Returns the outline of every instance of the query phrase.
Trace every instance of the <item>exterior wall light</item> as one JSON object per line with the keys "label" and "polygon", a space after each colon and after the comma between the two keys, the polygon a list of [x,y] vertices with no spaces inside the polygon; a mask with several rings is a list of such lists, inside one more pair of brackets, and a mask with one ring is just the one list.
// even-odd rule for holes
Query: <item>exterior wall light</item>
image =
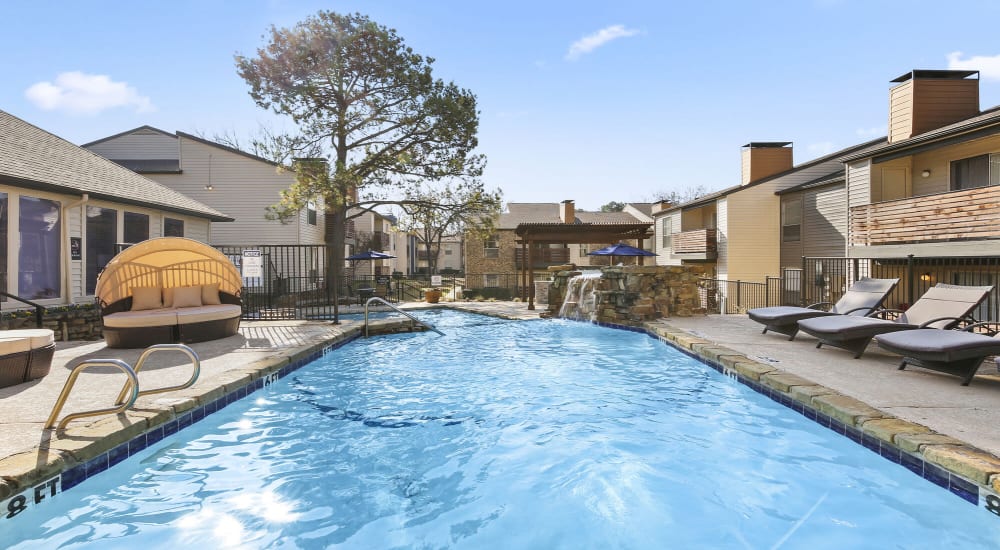
{"label": "exterior wall light", "polygon": [[931,279],[931,274],[928,272],[926,272],[922,274],[919,277],[922,282],[929,282]]}
{"label": "exterior wall light", "polygon": [[926,178],[927,178],[931,175],[931,171],[932,170],[926,169],[921,172],[921,177]]}

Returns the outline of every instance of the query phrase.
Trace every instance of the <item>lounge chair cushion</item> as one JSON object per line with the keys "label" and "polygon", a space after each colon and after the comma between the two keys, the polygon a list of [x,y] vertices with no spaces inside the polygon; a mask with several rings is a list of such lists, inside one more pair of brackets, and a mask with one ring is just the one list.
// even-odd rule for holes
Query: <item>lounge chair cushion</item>
{"label": "lounge chair cushion", "polygon": [[799,328],[808,333],[818,336],[834,336],[842,341],[882,332],[888,332],[914,329],[918,326],[900,322],[867,317],[835,315],[835,316],[820,317],[801,320],[798,324]]}
{"label": "lounge chair cushion", "polygon": [[39,349],[54,344],[55,340],[54,333],[51,329],[15,329],[11,330],[0,331],[0,338],[25,338],[29,340],[31,349]]}
{"label": "lounge chair cushion", "polygon": [[215,283],[211,284],[202,285],[202,295],[201,300],[203,305],[221,305],[221,302],[219,292],[219,283]]}
{"label": "lounge chair cushion", "polygon": [[24,353],[31,350],[30,338],[18,337],[0,337],[0,356],[3,356],[18,353]]}
{"label": "lounge chair cushion", "polygon": [[814,309],[792,306],[776,306],[772,307],[755,308],[748,311],[749,318],[761,323],[768,324],[779,320],[783,324],[792,324],[801,319],[834,315],[837,313]]}
{"label": "lounge chair cushion", "polygon": [[913,356],[924,360],[948,362],[992,355],[1000,355],[1000,339],[982,334],[954,330],[918,329],[876,336],[876,340],[883,349],[906,356]]}
{"label": "lounge chair cushion", "polygon": [[179,287],[174,289],[172,307],[179,308],[200,307],[202,304],[202,291],[201,286],[192,286],[190,287]]}
{"label": "lounge chair cushion", "polygon": [[177,324],[177,310],[171,309],[158,309],[151,310],[120,312],[109,315],[104,315],[103,320],[104,326],[114,328],[133,328],[148,327],[171,326]]}
{"label": "lounge chair cushion", "polygon": [[242,309],[240,305],[226,304],[221,304],[194,308],[180,309],[176,310],[177,324],[189,324],[235,318],[242,316]]}
{"label": "lounge chair cushion", "polygon": [[132,300],[131,311],[138,311],[158,309],[163,307],[160,287],[132,287]]}

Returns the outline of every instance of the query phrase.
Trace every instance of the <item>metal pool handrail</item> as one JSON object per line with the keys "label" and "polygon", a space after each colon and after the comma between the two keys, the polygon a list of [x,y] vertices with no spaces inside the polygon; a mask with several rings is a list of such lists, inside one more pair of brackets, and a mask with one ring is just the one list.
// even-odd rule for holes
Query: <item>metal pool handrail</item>
{"label": "metal pool handrail", "polygon": [[136,373],[127,363],[118,359],[90,359],[82,362],[74,367],[62,390],[57,399],[56,403],[45,424],[43,429],[50,429],[54,426],[59,415],[71,390],[74,386],[79,375],[82,371],[90,367],[103,366],[112,366],[124,372],[128,378],[121,394],[126,395],[128,389],[132,388],[128,399],[123,403],[117,403],[115,407],[92,410],[69,414],[59,423],[58,430],[63,430],[70,421],[81,418],[106,414],[123,412],[133,405],[138,396],[138,381]]}
{"label": "metal pool handrail", "polygon": [[432,325],[420,320],[414,316],[393,305],[380,297],[372,297],[367,300],[365,304],[365,315],[364,319],[365,325],[365,337],[368,338],[368,327],[369,305],[373,302],[379,302],[400,313],[417,323],[444,336],[444,333]]}
{"label": "metal pool handrail", "polygon": [[[179,385],[156,388],[139,391],[137,397],[140,396],[161,393],[188,388],[196,382],[200,374],[200,360],[195,351],[191,348],[182,344],[155,344],[145,349],[138,359],[134,368],[134,373],[138,374],[148,357],[154,353],[162,351],[179,351],[187,355],[191,360],[193,369],[191,377],[184,383]],[[125,384],[116,401],[116,404],[121,404],[125,400],[129,387],[129,383]]]}

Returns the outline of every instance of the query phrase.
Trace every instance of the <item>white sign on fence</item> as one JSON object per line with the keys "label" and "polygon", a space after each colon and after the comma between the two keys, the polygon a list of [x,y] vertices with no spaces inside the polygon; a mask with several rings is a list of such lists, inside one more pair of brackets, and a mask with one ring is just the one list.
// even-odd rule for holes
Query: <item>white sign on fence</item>
{"label": "white sign on fence", "polygon": [[431,285],[432,287],[441,286],[442,284],[442,277],[439,275],[432,275],[431,278]]}
{"label": "white sign on fence", "polygon": [[262,277],[263,258],[260,250],[250,249],[242,250],[242,276],[245,278],[257,278]]}

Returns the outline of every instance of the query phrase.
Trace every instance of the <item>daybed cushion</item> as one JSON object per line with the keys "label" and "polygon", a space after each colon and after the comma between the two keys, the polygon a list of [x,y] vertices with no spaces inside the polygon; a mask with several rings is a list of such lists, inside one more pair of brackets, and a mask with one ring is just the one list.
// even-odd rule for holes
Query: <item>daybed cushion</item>
{"label": "daybed cushion", "polygon": [[181,308],[198,307],[202,305],[202,290],[200,286],[193,286],[189,287],[179,287],[174,289],[172,307],[177,308]]}
{"label": "daybed cushion", "polygon": [[210,284],[202,285],[202,298],[201,296],[202,305],[220,305],[222,304],[219,293],[219,283]]}
{"label": "daybed cushion", "polygon": [[132,295],[132,302],[131,311],[138,311],[159,309],[163,307],[161,295],[161,288],[157,287],[133,287],[131,291]]}
{"label": "daybed cushion", "polygon": [[242,316],[242,309],[240,305],[226,304],[220,305],[202,306],[197,308],[176,309],[177,324],[189,324],[212,321],[236,318]]}
{"label": "daybed cushion", "polygon": [[0,331],[0,338],[4,339],[13,338],[26,338],[30,340],[30,345],[31,349],[39,349],[54,344],[55,340],[54,333],[51,329],[16,329]]}
{"label": "daybed cushion", "polygon": [[30,338],[20,337],[0,337],[0,356],[27,352],[31,350]]}
{"label": "daybed cushion", "polygon": [[177,314],[175,309],[157,309],[152,310],[120,312],[109,315],[103,317],[104,326],[112,328],[132,328],[147,327],[170,326],[177,324]]}
{"label": "daybed cushion", "polygon": [[1000,355],[1000,339],[981,334],[962,331],[934,329],[918,329],[882,335],[875,337],[881,348],[906,356],[911,355],[918,359],[933,361],[949,362],[993,355]]}

